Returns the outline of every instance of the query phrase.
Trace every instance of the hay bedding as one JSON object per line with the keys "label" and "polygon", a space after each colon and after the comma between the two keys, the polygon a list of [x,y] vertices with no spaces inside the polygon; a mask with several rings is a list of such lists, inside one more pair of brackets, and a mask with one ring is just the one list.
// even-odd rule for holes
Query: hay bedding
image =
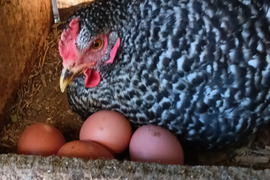
{"label": "hay bedding", "polygon": [[[17,101],[12,108],[11,111],[10,117],[12,121],[7,125],[4,128],[0,135],[0,149],[1,153],[16,153],[16,147],[18,139],[24,128],[31,124],[38,122],[46,122],[58,128],[64,135],[67,141],[78,139],[79,130],[82,124],[80,118],[69,109],[66,94],[61,92],[59,86],[59,79],[62,67],[61,60],[58,50],[58,42],[63,24],[59,24],[57,25],[53,25],[52,30],[45,43],[42,50],[39,54],[32,72],[27,82],[19,90],[17,96]],[[217,165],[236,166],[253,167],[263,169],[270,168],[270,164],[269,160],[270,154],[270,125],[264,127],[256,134],[249,137],[243,141],[244,146],[239,146],[221,150],[207,151],[202,152],[197,150],[193,151],[187,150],[185,158],[188,165]],[[8,161],[6,158],[29,158],[34,162],[36,158],[12,155],[6,156],[5,154],[0,157]],[[74,9],[78,9],[78,6],[74,8],[65,9],[60,12],[61,13],[68,17]],[[55,158],[60,161],[58,157],[49,157],[49,160],[43,160],[49,162],[51,158]],[[122,168],[126,166],[118,164],[118,168]],[[69,160],[75,163],[74,159]],[[166,169],[166,165],[161,167]],[[105,168],[99,165],[101,169]],[[150,165],[154,167],[157,165]],[[113,162],[105,162],[109,163]]]}
{"label": "hay bedding", "polygon": [[82,123],[79,117],[71,112],[68,105],[66,94],[61,93],[59,86],[59,79],[62,67],[60,58],[57,46],[58,46],[58,39],[61,32],[54,29],[45,42],[43,49],[36,61],[36,63],[32,73],[29,77],[28,81],[22,86],[18,93],[17,102],[12,108],[10,116],[12,121],[11,123],[4,127],[0,141],[1,150],[8,152],[15,152],[15,148],[19,137],[25,127],[36,122],[45,122],[53,125],[62,131],[67,140],[75,139],[78,135],[79,129]]}

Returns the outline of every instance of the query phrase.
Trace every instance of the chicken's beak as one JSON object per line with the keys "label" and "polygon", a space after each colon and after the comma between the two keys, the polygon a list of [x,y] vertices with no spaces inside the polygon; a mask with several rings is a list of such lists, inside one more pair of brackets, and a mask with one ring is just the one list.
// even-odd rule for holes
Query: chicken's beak
{"label": "chicken's beak", "polygon": [[73,79],[74,77],[74,73],[65,68],[63,69],[62,70],[62,71],[60,79],[60,86],[61,92],[64,92],[66,88],[70,83]]}
{"label": "chicken's beak", "polygon": [[78,68],[73,68],[69,70],[70,69],[63,68],[60,79],[60,86],[61,92],[64,92],[67,86],[72,82],[75,77],[82,73],[84,68],[82,67],[76,67]]}

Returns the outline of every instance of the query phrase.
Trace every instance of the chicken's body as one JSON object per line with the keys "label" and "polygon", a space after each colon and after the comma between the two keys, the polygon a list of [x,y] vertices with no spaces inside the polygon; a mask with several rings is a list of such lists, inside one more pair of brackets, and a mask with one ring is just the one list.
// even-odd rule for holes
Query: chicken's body
{"label": "chicken's body", "polygon": [[115,110],[123,114],[135,125],[156,124],[166,128],[185,139],[201,146],[212,147],[223,146],[255,131],[261,125],[267,123],[270,119],[270,13],[268,1],[236,0],[131,0],[97,1],[73,15],[79,19],[80,31],[78,38],[80,42],[78,46],[82,46],[97,34],[111,31],[116,32],[121,41],[113,64],[100,65],[99,69],[101,80],[97,86],[90,88],[84,86],[84,76],[77,77],[68,87],[69,102],[73,110],[84,118],[97,111],[103,109]]}

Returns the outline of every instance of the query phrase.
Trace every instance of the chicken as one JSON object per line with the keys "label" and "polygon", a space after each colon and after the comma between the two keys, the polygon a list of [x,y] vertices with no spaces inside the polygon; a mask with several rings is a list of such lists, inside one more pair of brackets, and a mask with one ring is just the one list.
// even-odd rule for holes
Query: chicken
{"label": "chicken", "polygon": [[243,137],[254,132],[261,126],[270,121],[270,13],[268,0],[123,0],[96,0],[78,11],[69,19],[67,28],[63,31],[59,45],[59,51],[63,61],[63,68],[60,80],[60,86],[63,93],[66,88],[71,109],[85,119],[94,112],[104,109],[115,110],[126,116],[133,125],[140,126],[146,124],[154,124],[167,128],[175,134],[197,146],[208,148],[221,147],[239,140]]}

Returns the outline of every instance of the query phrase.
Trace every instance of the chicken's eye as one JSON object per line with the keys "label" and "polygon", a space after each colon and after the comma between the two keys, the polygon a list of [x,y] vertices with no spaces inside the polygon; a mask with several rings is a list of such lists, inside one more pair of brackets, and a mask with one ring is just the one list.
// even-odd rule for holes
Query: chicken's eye
{"label": "chicken's eye", "polygon": [[102,46],[102,41],[99,39],[95,40],[91,45],[91,48],[94,49],[100,49]]}

